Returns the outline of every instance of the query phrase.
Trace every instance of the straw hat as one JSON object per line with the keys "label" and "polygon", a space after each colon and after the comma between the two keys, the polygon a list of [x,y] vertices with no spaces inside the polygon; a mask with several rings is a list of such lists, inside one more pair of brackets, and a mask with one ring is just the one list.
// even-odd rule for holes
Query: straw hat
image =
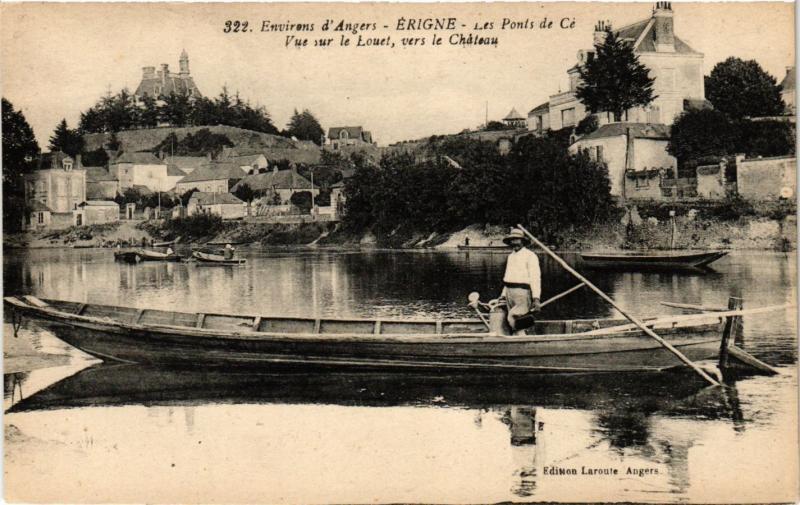
{"label": "straw hat", "polygon": [[515,239],[521,239],[524,244],[530,244],[530,240],[521,230],[517,228],[513,228],[508,235],[503,238],[503,242],[507,245],[511,245],[510,242]]}

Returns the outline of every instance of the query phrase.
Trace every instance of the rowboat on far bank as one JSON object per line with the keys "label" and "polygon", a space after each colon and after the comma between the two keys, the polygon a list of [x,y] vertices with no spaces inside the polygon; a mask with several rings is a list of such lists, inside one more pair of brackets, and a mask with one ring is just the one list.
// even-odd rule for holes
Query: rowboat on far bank
{"label": "rowboat on far bank", "polygon": [[[43,300],[30,296],[4,298],[5,308],[16,321],[29,317],[67,343],[100,359],[157,366],[206,366],[309,369],[345,368],[360,370],[414,370],[554,373],[661,371],[684,366],[673,354],[640,330],[622,320],[603,319],[549,320],[535,321],[535,335],[511,336],[488,331],[482,319],[378,319],[281,317],[171,311],[54,300]],[[727,316],[776,309],[772,307],[747,311],[671,316],[644,321],[692,361],[714,358],[720,354],[721,335]]]}
{"label": "rowboat on far bank", "polygon": [[621,253],[596,254],[592,253],[581,253],[581,258],[586,266],[592,268],[621,269],[656,269],[660,270],[679,269],[702,269],[728,253],[724,251],[708,251],[706,252],[663,252],[650,254],[634,253],[629,254]]}
{"label": "rowboat on far bank", "polygon": [[244,265],[246,263],[246,259],[242,258],[227,258],[222,254],[215,254],[198,251],[194,251],[192,254],[192,258],[196,260],[198,265],[209,265],[232,266]]}
{"label": "rowboat on far bank", "polygon": [[474,251],[489,251],[510,252],[510,247],[503,245],[491,245],[479,246],[457,245],[458,250],[467,252]]}

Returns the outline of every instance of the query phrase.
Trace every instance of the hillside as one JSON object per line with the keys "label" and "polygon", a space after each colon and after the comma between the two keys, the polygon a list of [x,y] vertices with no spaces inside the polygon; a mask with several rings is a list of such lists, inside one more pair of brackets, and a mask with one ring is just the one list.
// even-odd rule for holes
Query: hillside
{"label": "hillside", "polygon": [[[150,150],[156,146],[172,133],[180,140],[190,133],[194,134],[201,129],[208,129],[213,133],[224,134],[234,143],[237,148],[266,149],[308,149],[307,143],[294,141],[284,137],[223,125],[215,126],[175,127],[163,127],[146,129],[122,131],[115,134],[122,145],[122,149],[127,152]],[[91,151],[104,146],[112,135],[108,133],[97,133],[83,135],[86,144],[85,151]]]}

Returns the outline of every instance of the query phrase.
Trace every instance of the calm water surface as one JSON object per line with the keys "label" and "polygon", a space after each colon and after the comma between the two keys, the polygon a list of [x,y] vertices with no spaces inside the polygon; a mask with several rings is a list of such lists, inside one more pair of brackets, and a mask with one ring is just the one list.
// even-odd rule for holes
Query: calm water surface
{"label": "calm water surface", "polygon": [[[247,375],[103,365],[26,321],[15,340],[5,323],[5,374],[6,497],[22,501],[229,502],[442,502],[479,502],[517,500],[684,502],[794,501],[797,487],[796,314],[792,310],[745,317],[745,349],[782,370],[780,376],[744,378],[724,388],[704,388],[688,375],[582,377],[569,380],[418,376],[386,377],[375,375]],[[100,303],[191,311],[310,316],[471,316],[465,296],[479,290],[485,299],[497,295],[506,257],[498,253],[248,251],[244,268],[206,268],[183,264],[118,264],[109,250],[31,250],[4,254],[4,292]],[[715,263],[716,271],[705,275],[589,272],[588,277],[627,309],[640,316],[672,313],[661,300],[725,306],[729,296],[743,297],[747,308],[796,302],[796,256],[770,253],[735,253]],[[545,308],[544,318],[607,317],[614,312],[587,290],[581,290]],[[578,283],[543,258],[544,299]]]}

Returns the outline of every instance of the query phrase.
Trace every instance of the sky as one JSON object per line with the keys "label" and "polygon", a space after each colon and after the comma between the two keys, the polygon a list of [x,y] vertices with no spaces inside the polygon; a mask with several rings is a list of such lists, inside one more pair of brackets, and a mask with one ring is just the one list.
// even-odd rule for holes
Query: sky
{"label": "sky", "polygon": [[[591,48],[594,24],[599,20],[609,20],[615,28],[650,17],[653,2],[635,3],[590,3],[352,4],[330,3],[304,4],[113,4],[0,4],[0,84],[3,96],[24,113],[42,148],[62,117],[74,128],[81,114],[109,90],[136,89],[144,66],[167,64],[177,72],[179,55],[184,48],[189,55],[191,74],[204,96],[217,95],[223,87],[268,110],[279,129],[285,126],[295,109],[309,109],[325,127],[361,125],[381,144],[455,132],[483,124],[487,109],[489,120],[502,118],[514,107],[523,114],[567,87],[567,69],[575,63],[577,50]],[[795,58],[794,7],[792,3],[674,3],[675,34],[704,55],[704,73],[729,56],[756,60],[780,82]],[[398,21],[422,18],[455,18],[455,30],[396,30]],[[325,20],[375,26],[375,30],[345,32],[352,42],[349,47],[338,46],[342,32],[320,30]],[[497,37],[497,45],[465,47],[448,43],[453,34]],[[314,32],[261,31],[264,24],[314,23]],[[389,35],[395,47],[355,47],[359,36],[380,39]],[[248,21],[249,33],[224,33],[225,21]],[[534,29],[501,30],[503,18],[522,24],[533,19]],[[308,46],[299,48],[285,46],[286,35],[308,40]],[[402,46],[402,38],[424,37],[426,46]],[[335,40],[333,47],[313,47],[314,40],[330,38]],[[435,33],[443,38],[442,46],[430,44]],[[552,28],[540,29],[544,17],[554,22]]]}

